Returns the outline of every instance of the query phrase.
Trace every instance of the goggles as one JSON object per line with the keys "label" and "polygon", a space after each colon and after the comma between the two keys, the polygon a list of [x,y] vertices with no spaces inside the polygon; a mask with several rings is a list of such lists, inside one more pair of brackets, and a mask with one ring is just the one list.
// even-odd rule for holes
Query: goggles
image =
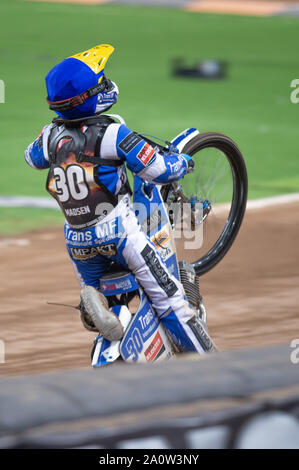
{"label": "goggles", "polygon": [[101,83],[95,85],[84,92],[80,94],[65,100],[57,101],[51,101],[47,97],[47,101],[51,110],[56,111],[60,111],[58,112],[69,110],[82,104],[89,98],[98,94],[105,90],[109,90],[111,87],[111,81],[103,75]]}

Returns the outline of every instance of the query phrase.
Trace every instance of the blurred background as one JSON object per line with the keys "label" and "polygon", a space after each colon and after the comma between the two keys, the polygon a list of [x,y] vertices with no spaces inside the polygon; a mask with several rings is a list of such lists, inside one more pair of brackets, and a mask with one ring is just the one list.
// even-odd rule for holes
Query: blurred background
{"label": "blurred background", "polygon": [[[299,34],[298,17],[289,15],[289,11],[296,13],[296,5],[289,2],[279,2],[280,9],[273,7],[273,2],[155,1],[102,2],[98,0],[57,2],[13,0],[2,0],[0,6],[1,24],[0,39],[0,78],[5,82],[5,103],[0,105],[1,133],[1,151],[0,195],[18,195],[45,196],[44,185],[46,174],[32,171],[23,161],[24,149],[54,116],[46,104],[45,76],[54,65],[66,57],[100,43],[111,43],[116,49],[106,68],[106,74],[119,85],[120,93],[119,102],[112,111],[121,114],[130,128],[169,139],[187,127],[195,127],[202,131],[215,131],[227,134],[237,142],[245,156],[249,175],[249,198],[257,198],[299,191],[299,165],[297,140],[299,119],[299,106],[291,103],[291,81],[297,77],[299,61],[297,47]],[[0,233],[12,233],[19,230],[61,222],[63,217],[55,212],[1,207],[0,212]],[[201,80],[193,78],[173,76],[173,60],[184,59],[184,65],[192,67],[199,61],[216,59],[226,63],[226,77],[222,80]],[[208,13],[222,10],[240,15]]]}

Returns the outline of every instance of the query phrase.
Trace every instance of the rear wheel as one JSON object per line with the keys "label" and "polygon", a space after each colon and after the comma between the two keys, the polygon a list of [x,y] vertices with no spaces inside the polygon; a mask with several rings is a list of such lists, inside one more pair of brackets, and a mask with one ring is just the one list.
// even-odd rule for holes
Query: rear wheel
{"label": "rear wheel", "polygon": [[202,275],[214,267],[225,255],[232,245],[238,233],[245,213],[247,198],[248,184],[246,166],[241,152],[235,143],[228,137],[222,134],[210,132],[196,135],[181,151],[194,157],[195,168],[193,173],[185,176],[180,182],[185,197],[190,200],[205,201],[205,205],[210,204],[211,209],[203,223],[203,230],[202,245],[183,252],[184,259],[188,258],[195,270],[197,275]]}

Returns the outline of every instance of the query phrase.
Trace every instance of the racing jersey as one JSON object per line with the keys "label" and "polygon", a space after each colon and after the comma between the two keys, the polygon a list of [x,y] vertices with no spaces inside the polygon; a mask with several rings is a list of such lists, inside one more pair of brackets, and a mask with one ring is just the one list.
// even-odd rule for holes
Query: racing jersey
{"label": "racing jersey", "polygon": [[[54,120],[50,125],[45,126],[39,136],[25,151],[26,162],[32,167],[38,169],[49,169],[47,184],[47,189],[57,201],[63,211],[70,226],[76,229],[84,228],[96,223],[107,214],[107,210],[98,210],[99,206],[103,207],[103,203],[110,203],[114,208],[118,201],[116,197],[128,191],[127,177],[125,163],[129,170],[148,182],[156,184],[164,184],[178,179],[185,175],[188,167],[187,161],[184,156],[177,153],[162,154],[155,146],[155,148],[137,133],[131,130],[124,124],[117,123],[109,119],[109,123],[101,134],[101,126],[94,131],[95,124],[87,125],[83,123],[78,129],[78,137],[84,137],[83,147],[85,160],[78,157],[78,152],[72,143],[72,131],[68,132],[67,125]],[[51,151],[53,136],[55,134],[55,152]],[[106,117],[102,115],[98,117],[99,122]],[[97,133],[102,135],[97,141]]]}

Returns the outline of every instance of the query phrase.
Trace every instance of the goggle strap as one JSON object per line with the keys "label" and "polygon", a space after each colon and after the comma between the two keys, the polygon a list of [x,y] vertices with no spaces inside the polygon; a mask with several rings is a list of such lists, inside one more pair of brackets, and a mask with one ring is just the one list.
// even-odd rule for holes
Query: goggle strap
{"label": "goggle strap", "polygon": [[89,98],[98,94],[103,91],[106,87],[108,81],[104,75],[101,82],[101,83],[95,85],[79,95],[69,98],[65,100],[51,102],[47,97],[47,101],[51,110],[56,111],[64,111],[69,110],[82,104]]}

